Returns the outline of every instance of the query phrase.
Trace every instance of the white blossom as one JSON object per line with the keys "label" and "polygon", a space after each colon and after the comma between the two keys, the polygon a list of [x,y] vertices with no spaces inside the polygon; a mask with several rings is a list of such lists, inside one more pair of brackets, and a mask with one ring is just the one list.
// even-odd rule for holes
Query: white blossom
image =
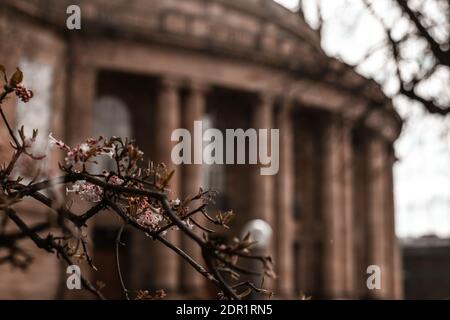
{"label": "white blossom", "polygon": [[84,180],[78,180],[80,181],[76,181],[72,186],[72,189],[66,188],[66,192],[67,194],[72,193],[79,195],[81,199],[90,202],[98,202],[102,200],[103,193],[102,189],[98,186],[91,183],[87,182]]}

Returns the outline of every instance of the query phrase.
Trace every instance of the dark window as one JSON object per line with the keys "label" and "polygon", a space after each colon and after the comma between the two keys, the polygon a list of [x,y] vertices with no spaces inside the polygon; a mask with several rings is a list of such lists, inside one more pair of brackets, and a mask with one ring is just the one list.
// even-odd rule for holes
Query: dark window
{"label": "dark window", "polygon": [[[94,252],[93,256],[94,264],[98,269],[100,271],[95,273],[96,281],[100,281],[106,285],[102,291],[107,298],[114,299],[122,299],[123,296],[118,276],[116,265],[115,245],[117,236],[119,231],[119,227],[95,227],[93,236],[94,244]],[[130,249],[130,233],[125,229],[121,238],[121,242],[125,244],[120,246],[120,263],[122,274],[125,278],[128,278],[129,271]]]}

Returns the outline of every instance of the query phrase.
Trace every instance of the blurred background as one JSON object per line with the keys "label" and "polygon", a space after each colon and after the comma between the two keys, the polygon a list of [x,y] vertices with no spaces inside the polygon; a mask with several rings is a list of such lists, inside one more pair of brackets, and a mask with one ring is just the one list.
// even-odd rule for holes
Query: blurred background
{"label": "blurred background", "polygon": [[[170,132],[179,127],[192,128],[193,120],[202,120],[205,128],[280,128],[280,172],[274,177],[259,176],[259,169],[251,165],[184,165],[177,168],[180,198],[196,191],[199,185],[220,191],[214,211],[234,210],[238,214],[231,231],[218,234],[220,240],[229,240],[264,220],[270,227],[257,229],[270,239],[262,250],[275,256],[278,279],[266,284],[276,293],[275,298],[297,299],[302,297],[340,299],[450,299],[450,135],[449,2],[445,0],[333,0],[158,0],[108,1],[4,0],[0,13],[0,61],[9,71],[18,66],[25,72],[25,84],[35,92],[35,97],[27,106],[13,99],[6,102],[6,111],[17,127],[39,128],[41,133],[40,148],[48,153],[46,136],[50,131],[70,144],[79,143],[83,137],[102,134],[134,137],[150,159],[170,163]],[[165,289],[171,298],[215,298],[214,292],[187,266],[137,234],[125,234],[124,269],[132,288]],[[65,289],[65,269],[52,257],[29,246],[36,262],[25,271],[0,264],[0,298],[86,298],[83,294]],[[104,215],[97,219],[90,234],[94,259],[103,273],[92,273],[89,277],[106,284],[105,292],[109,297],[122,298],[113,265],[115,257],[112,243],[119,225]],[[374,264],[381,267],[381,289],[370,290],[367,285],[367,267]],[[66,19],[77,11],[66,11],[73,3],[80,8],[81,28],[69,30]],[[171,240],[200,259],[199,254],[186,239],[174,236]],[[8,159],[6,132],[1,128],[1,160]],[[24,207],[30,223],[37,221],[35,212],[46,213],[42,208]],[[54,154],[45,165],[51,171],[59,159]]]}
{"label": "blurred background", "polygon": [[[448,297],[448,280],[447,273],[449,257],[448,242],[450,231],[450,118],[444,114],[430,114],[421,102],[398,94],[399,86],[395,60],[387,35],[386,29],[390,30],[395,40],[401,41],[403,59],[400,66],[404,79],[411,79],[422,72],[429,75],[423,76],[417,90],[419,94],[443,107],[450,105],[450,71],[448,66],[440,65],[429,51],[429,47],[422,36],[417,36],[414,25],[396,1],[355,1],[349,0],[327,1],[282,1],[278,2],[295,11],[301,11],[310,25],[316,29],[322,24],[322,46],[327,53],[357,67],[358,72],[381,83],[386,94],[393,97],[394,105],[404,121],[404,126],[400,137],[395,144],[396,153],[399,160],[394,167],[395,180],[396,232],[401,239],[405,264],[405,294],[407,298],[437,298]],[[422,1],[405,1],[415,12],[426,28],[448,55],[450,26],[448,17],[449,5],[447,1]],[[432,288],[428,283],[444,283],[442,292],[438,287]],[[433,70],[435,64],[439,65]]]}

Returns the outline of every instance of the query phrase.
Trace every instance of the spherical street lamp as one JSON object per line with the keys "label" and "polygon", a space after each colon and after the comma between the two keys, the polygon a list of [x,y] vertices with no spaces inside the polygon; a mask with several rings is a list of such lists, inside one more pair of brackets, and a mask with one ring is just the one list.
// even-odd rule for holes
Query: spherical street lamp
{"label": "spherical street lamp", "polygon": [[242,236],[244,236],[248,233],[250,233],[250,237],[251,241],[255,241],[256,242],[251,248],[259,250],[263,250],[268,249],[271,241],[273,231],[270,225],[265,221],[261,219],[255,219],[247,222],[244,226],[242,230]]}

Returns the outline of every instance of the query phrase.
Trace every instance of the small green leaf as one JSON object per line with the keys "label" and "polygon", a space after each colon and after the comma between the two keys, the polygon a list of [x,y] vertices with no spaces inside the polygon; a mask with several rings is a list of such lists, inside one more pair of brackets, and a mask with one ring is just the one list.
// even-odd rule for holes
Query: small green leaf
{"label": "small green leaf", "polygon": [[15,72],[11,78],[10,81],[9,85],[12,87],[14,87],[18,84],[22,82],[23,78],[23,74],[21,70],[18,67]]}

